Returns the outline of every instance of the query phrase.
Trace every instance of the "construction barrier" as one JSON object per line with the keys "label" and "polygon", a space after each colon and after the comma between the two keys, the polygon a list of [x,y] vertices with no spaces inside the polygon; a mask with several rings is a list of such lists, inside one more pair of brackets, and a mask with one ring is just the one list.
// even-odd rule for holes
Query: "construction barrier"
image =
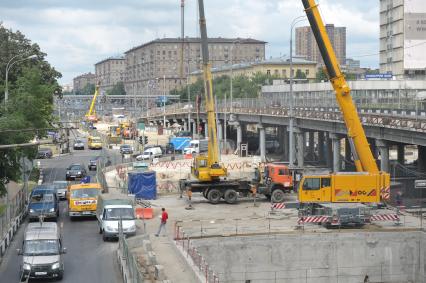
{"label": "construction barrier", "polygon": [[380,191],[381,199],[385,200],[389,200],[390,198],[390,187],[384,187],[386,188],[382,188]]}
{"label": "construction barrier", "polygon": [[184,159],[192,159],[192,154],[185,154],[184,157]]}
{"label": "construction barrier", "polygon": [[398,221],[400,220],[399,215],[395,214],[375,214],[377,215],[372,215],[370,218],[371,221]]}
{"label": "construction barrier", "polygon": [[271,205],[271,209],[284,209],[285,207],[285,203],[275,203]]}
{"label": "construction barrier", "polygon": [[299,217],[298,222],[298,224],[307,223],[322,223],[328,221],[329,217],[330,216],[306,216],[304,217]]}
{"label": "construction barrier", "polygon": [[141,219],[152,219],[153,217],[153,208],[145,208],[137,207],[135,210],[136,214],[136,218]]}

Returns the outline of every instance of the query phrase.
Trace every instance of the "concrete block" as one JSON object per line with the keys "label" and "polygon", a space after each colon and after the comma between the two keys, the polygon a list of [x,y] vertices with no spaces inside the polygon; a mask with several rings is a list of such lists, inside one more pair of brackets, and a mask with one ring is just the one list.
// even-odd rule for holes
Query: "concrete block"
{"label": "concrete block", "polygon": [[143,240],[142,242],[142,246],[145,251],[148,252],[152,251],[152,245],[150,240]]}
{"label": "concrete block", "polygon": [[148,251],[147,260],[147,264],[150,265],[157,265],[156,255],[155,252],[151,251],[149,253]]}
{"label": "concrete block", "polygon": [[164,270],[164,267],[161,265],[155,265],[154,267],[155,269],[154,276],[156,280],[165,280],[166,278]]}

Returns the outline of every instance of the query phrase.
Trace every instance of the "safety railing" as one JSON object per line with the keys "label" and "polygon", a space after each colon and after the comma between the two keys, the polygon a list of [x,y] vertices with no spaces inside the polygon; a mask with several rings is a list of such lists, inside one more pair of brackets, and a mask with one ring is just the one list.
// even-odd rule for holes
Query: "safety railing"
{"label": "safety railing", "polygon": [[191,260],[193,265],[197,270],[199,274],[203,277],[203,281],[207,283],[220,283],[217,273],[214,272],[212,268],[205,259],[200,253],[194,245],[192,244],[191,239],[183,230],[179,225],[175,225],[175,231],[174,239],[177,246],[181,248],[187,258]]}
{"label": "safety railing", "polygon": [[137,259],[134,253],[129,249],[127,241],[125,237],[120,235],[119,240],[119,246],[118,248],[122,256],[122,260],[126,261],[127,270],[128,272],[128,276],[125,281],[126,282],[137,283],[142,283],[144,282],[144,278],[142,273],[138,267],[139,263],[138,265]]}

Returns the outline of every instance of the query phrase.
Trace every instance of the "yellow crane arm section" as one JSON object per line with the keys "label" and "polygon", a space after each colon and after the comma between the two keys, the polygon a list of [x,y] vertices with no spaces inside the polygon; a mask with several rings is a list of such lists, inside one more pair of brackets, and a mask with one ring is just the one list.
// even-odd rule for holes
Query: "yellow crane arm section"
{"label": "yellow crane arm section", "polygon": [[97,97],[99,93],[99,85],[100,84],[96,85],[94,96],[93,96],[89,110],[86,115],[86,116],[90,116],[95,115],[95,105]]}
{"label": "yellow crane arm section", "polygon": [[217,138],[217,129],[215,115],[215,105],[213,95],[212,81],[211,68],[211,64],[209,63],[209,59],[208,40],[207,35],[206,20],[204,12],[204,5],[203,0],[198,0],[199,8],[200,23],[201,43],[203,66],[204,87],[205,91],[206,109],[207,114],[208,134],[208,155],[207,164],[209,168],[214,164],[218,164],[219,160],[219,154]]}
{"label": "yellow crane arm section", "polygon": [[343,116],[348,132],[349,142],[351,146],[357,171],[361,172],[364,171],[372,173],[378,173],[379,171],[369,145],[363,128],[355,106],[350,95],[350,89],[341,70],[337,59],[329,38],[327,34],[315,0],[302,0],[308,20],[309,20],[312,31],[314,35],[321,54],[329,77],[336,94],[336,98]]}

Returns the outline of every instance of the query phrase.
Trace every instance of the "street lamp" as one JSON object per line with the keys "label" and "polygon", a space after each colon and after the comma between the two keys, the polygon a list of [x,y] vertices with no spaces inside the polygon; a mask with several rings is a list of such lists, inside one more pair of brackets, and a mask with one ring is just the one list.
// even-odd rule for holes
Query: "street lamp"
{"label": "street lamp", "polygon": [[293,109],[294,105],[293,96],[293,29],[296,24],[302,21],[306,20],[305,16],[300,16],[295,18],[294,18],[291,24],[290,37],[290,86],[289,113],[289,119],[290,117],[289,126],[290,130],[289,131],[289,166],[293,168],[294,162],[294,124]]}
{"label": "street lamp", "polygon": [[[233,55],[235,44],[241,42],[238,40],[236,40],[232,42],[231,49],[231,64],[230,73],[231,71],[230,78],[230,99],[231,103],[230,112],[231,114],[233,111]],[[226,103],[225,106],[226,108]]]}
{"label": "street lamp", "polygon": [[12,66],[16,64],[17,63],[30,59],[37,58],[37,55],[34,54],[22,59],[12,62],[13,60],[19,56],[22,56],[22,54],[17,54],[19,55],[16,55],[9,60],[6,66],[5,79],[5,96],[4,103],[6,104],[8,100],[9,95],[8,88],[8,73]]}

